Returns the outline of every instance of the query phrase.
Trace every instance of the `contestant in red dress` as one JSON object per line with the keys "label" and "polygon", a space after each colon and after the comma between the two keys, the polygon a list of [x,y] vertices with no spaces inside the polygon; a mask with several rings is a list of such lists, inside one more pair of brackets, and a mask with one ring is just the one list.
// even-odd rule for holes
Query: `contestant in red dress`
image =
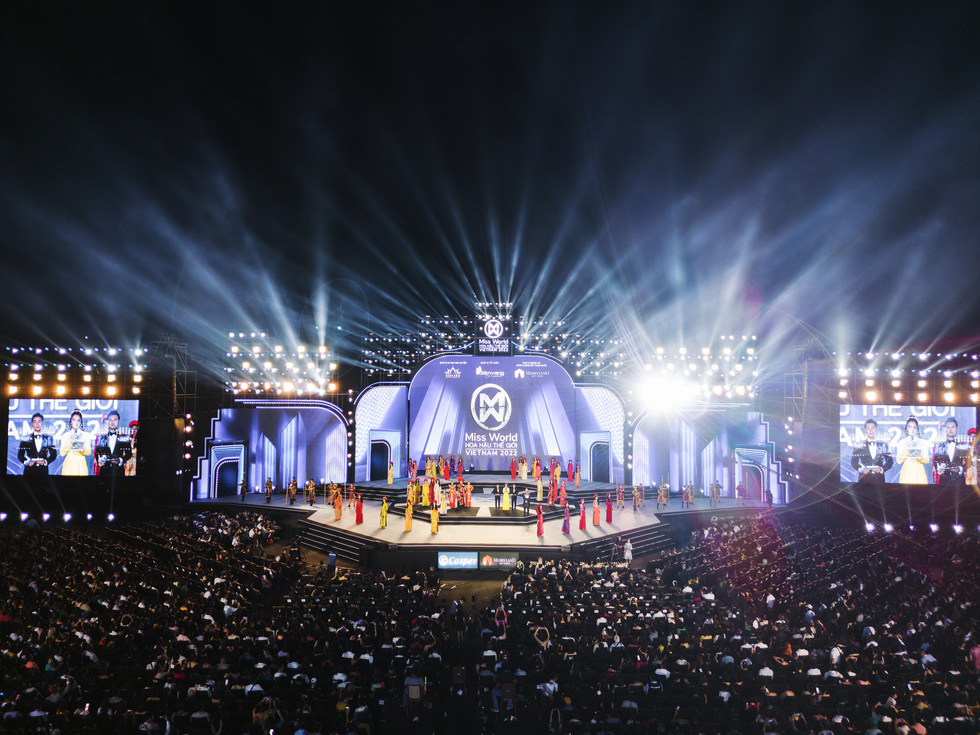
{"label": "contestant in red dress", "polygon": [[586,531],[587,527],[586,506],[584,501],[580,501],[580,517],[579,526],[580,530]]}
{"label": "contestant in red dress", "polygon": [[606,520],[607,524],[612,524],[613,509],[613,505],[611,495],[610,493],[607,493],[606,500]]}
{"label": "contestant in red dress", "polygon": [[362,498],[361,494],[358,494],[355,506],[355,524],[363,524],[363,507]]}
{"label": "contestant in red dress", "polygon": [[574,476],[573,472],[574,470],[573,460],[570,459],[568,465],[567,479],[572,480]]}
{"label": "contestant in red dress", "polygon": [[544,532],[543,526],[544,519],[542,507],[539,503],[537,510],[537,536],[542,537]]}
{"label": "contestant in red dress", "polygon": [[516,458],[512,458],[510,465],[510,470],[511,480],[515,482],[517,475],[517,465]]}
{"label": "contestant in red dress", "polygon": [[447,481],[449,480],[451,476],[450,465],[447,459],[443,466],[443,479]]}

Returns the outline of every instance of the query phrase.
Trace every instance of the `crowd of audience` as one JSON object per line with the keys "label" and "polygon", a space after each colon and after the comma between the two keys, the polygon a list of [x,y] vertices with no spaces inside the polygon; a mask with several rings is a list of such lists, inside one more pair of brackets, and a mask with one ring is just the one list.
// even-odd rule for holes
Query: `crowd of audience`
{"label": "crowd of audience", "polygon": [[489,606],[454,596],[430,569],[398,577],[381,571],[339,569],[263,552],[278,530],[269,519],[252,513],[186,516],[94,534],[61,528],[7,531],[0,563],[8,588],[0,601],[0,728],[5,732],[84,733],[358,733],[362,735],[468,733],[747,733],[974,733],[978,731],[978,574],[980,540],[976,533],[959,535],[869,533],[780,523],[769,512],[700,529],[688,545],[659,555],[646,567],[540,559],[517,565]]}

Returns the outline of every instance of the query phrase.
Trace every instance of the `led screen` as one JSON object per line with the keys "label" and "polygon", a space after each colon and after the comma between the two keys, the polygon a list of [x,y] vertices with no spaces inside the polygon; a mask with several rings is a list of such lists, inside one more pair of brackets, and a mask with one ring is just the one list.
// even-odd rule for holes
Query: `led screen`
{"label": "led screen", "polygon": [[845,483],[923,485],[963,484],[970,464],[971,444],[976,423],[976,409],[971,407],[887,405],[841,405],[839,429],[840,455],[840,480]]}
{"label": "led screen", "polygon": [[769,435],[768,426],[760,413],[743,407],[719,407],[649,413],[638,421],[633,436],[633,483],[651,487],[667,483],[672,493],[680,492],[682,485],[692,484],[703,492],[713,483],[718,483],[721,497],[735,497],[737,484],[742,483],[750,499],[762,499],[765,489],[770,489],[776,502],[784,502],[786,484]]}
{"label": "led screen", "polygon": [[8,434],[6,471],[7,475],[117,476],[134,475],[136,471],[136,442],[139,414],[139,400],[132,400],[60,398],[56,399],[13,399],[8,400]]}
{"label": "led screen", "polygon": [[540,457],[546,465],[550,456],[566,461],[577,456],[575,408],[575,388],[567,372],[559,364],[542,357],[489,358],[453,356],[432,360],[420,369],[411,385],[409,397],[409,456],[422,464],[425,458],[451,454],[464,457],[465,464],[481,471],[507,469],[513,457]]}

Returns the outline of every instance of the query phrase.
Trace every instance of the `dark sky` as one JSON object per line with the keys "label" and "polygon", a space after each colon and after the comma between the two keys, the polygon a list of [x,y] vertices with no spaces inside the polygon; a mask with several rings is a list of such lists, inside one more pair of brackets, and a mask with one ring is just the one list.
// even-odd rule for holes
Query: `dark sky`
{"label": "dark sky", "polygon": [[570,328],[627,334],[638,358],[658,342],[696,341],[731,332],[764,334],[774,345],[791,345],[810,333],[845,348],[896,347],[980,334],[977,265],[980,249],[980,3],[453,2],[164,3],[5,2],[0,30],[0,241],[5,252],[2,336],[30,342],[88,337],[124,346],[171,332],[192,343],[221,345],[227,331],[262,327],[288,339],[413,325],[420,314],[467,315],[474,300],[513,301],[518,313],[563,320]]}

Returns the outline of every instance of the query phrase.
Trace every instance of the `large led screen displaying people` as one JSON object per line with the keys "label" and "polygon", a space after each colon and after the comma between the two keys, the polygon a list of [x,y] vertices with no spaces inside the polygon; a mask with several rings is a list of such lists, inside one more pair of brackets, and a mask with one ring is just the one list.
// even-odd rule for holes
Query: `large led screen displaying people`
{"label": "large led screen displaying people", "polygon": [[13,399],[8,400],[8,435],[6,473],[10,475],[39,476],[120,476],[135,475],[139,411],[139,401],[106,399]]}
{"label": "large led screen displaying people", "polygon": [[976,409],[971,407],[944,406],[860,405],[841,405],[839,430],[840,450],[840,479],[844,483],[922,485],[964,485],[970,472],[972,443],[976,433]]}
{"label": "large led screen displaying people", "polygon": [[747,498],[762,500],[767,490],[772,492],[775,502],[785,502],[786,483],[769,437],[768,426],[759,412],[739,407],[702,408],[666,412],[650,412],[638,420],[632,438],[633,483],[646,486],[668,485],[672,493],[679,492],[683,485],[692,485],[703,493],[715,482],[720,486],[719,494],[723,497],[735,497],[737,485],[742,484]]}

